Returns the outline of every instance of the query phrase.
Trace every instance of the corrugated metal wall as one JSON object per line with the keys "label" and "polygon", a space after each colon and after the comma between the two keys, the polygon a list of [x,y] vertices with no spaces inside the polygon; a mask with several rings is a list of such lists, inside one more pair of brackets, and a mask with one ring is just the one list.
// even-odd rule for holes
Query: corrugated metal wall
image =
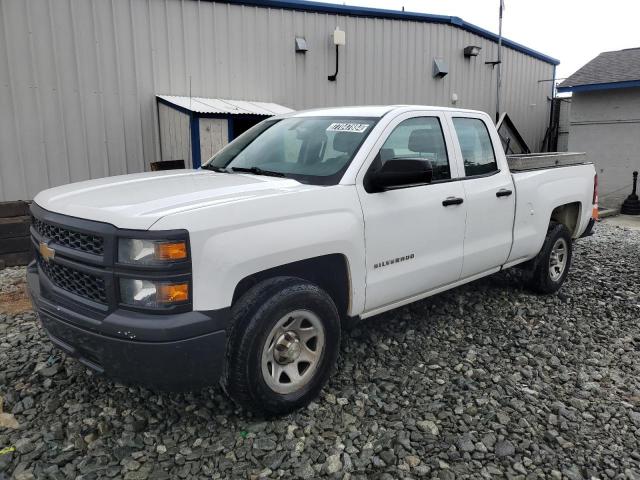
{"label": "corrugated metal wall", "polygon": [[[0,0],[0,200],[31,198],[41,189],[78,180],[141,171],[159,159],[158,118],[154,96],[158,93],[271,101],[297,109],[334,105],[412,103],[451,106],[451,94],[458,94],[458,106],[493,112],[495,101],[495,70],[483,62],[495,59],[496,43],[450,25],[358,17],[187,0]],[[538,149],[547,123],[549,82],[537,82],[554,76],[552,65],[505,47],[503,63],[503,104],[531,147]],[[338,82],[327,82],[327,75],[333,73],[335,57],[330,35],[337,25],[346,32],[346,47],[341,47]],[[449,64],[449,75],[440,81],[432,78],[432,58],[443,57]],[[306,54],[294,53],[294,36],[305,35],[310,49]],[[478,58],[465,59],[461,50],[470,43],[483,47]]]}

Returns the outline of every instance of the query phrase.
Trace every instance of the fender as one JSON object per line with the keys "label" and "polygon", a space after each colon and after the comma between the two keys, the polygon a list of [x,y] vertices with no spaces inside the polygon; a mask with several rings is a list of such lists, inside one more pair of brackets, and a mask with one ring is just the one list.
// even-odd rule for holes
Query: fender
{"label": "fender", "polygon": [[357,315],[363,310],[365,294],[364,225],[355,186],[336,185],[329,187],[312,187],[302,191],[298,190],[294,198],[286,194],[240,202],[225,206],[224,213],[216,206],[166,216],[152,227],[163,231],[173,225],[189,225],[193,264],[193,298],[195,310],[213,310],[231,306],[235,288],[245,278],[260,272],[283,265],[326,255],[339,254],[346,258],[351,289],[349,315]]}
{"label": "fender", "polygon": [[579,205],[579,215],[573,235],[576,239],[587,227],[592,209],[585,207],[585,202],[591,200],[593,166],[585,165],[517,173],[513,174],[517,200],[514,224],[514,239],[512,251],[507,263],[532,258],[539,252],[543,244],[549,222],[555,209],[564,205],[575,203]]}

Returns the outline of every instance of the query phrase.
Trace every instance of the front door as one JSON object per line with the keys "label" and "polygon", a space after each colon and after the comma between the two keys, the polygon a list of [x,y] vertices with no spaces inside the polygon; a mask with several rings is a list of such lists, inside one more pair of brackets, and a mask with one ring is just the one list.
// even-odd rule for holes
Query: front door
{"label": "front door", "polygon": [[365,310],[371,310],[388,305],[456,281],[461,277],[466,210],[465,191],[460,181],[450,181],[459,175],[451,151],[451,139],[443,128],[446,120],[443,115],[428,112],[402,114],[391,123],[373,150],[371,164],[364,171],[376,169],[386,162],[404,158],[424,158],[431,162],[433,169],[433,181],[429,184],[403,187],[369,194],[363,184],[364,172],[359,172],[357,184],[364,216],[367,280]]}

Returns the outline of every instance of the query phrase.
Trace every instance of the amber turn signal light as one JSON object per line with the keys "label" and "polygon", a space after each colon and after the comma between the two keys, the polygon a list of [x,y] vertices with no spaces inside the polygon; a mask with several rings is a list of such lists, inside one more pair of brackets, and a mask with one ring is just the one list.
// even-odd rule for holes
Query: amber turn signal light
{"label": "amber turn signal light", "polygon": [[159,260],[169,261],[182,260],[187,259],[187,249],[186,242],[182,241],[178,242],[171,242],[155,243],[155,258]]}
{"label": "amber turn signal light", "polygon": [[157,292],[157,303],[168,303],[185,302],[189,300],[189,292],[188,283],[181,283],[177,284],[159,284]]}

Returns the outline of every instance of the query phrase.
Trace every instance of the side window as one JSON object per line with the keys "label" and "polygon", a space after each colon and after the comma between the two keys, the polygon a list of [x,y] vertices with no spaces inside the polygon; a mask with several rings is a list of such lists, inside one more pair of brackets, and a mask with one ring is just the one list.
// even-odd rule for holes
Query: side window
{"label": "side window", "polygon": [[489,133],[485,124],[482,120],[474,118],[453,118],[453,121],[463,157],[465,173],[466,176],[480,175],[495,172],[498,170],[496,159]]}
{"label": "side window", "polygon": [[451,175],[445,142],[440,121],[435,117],[415,117],[401,122],[391,133],[381,148],[373,165],[377,164],[376,168],[380,168],[384,163],[395,159],[418,158],[423,158],[430,161],[433,169],[433,181],[450,179]]}

